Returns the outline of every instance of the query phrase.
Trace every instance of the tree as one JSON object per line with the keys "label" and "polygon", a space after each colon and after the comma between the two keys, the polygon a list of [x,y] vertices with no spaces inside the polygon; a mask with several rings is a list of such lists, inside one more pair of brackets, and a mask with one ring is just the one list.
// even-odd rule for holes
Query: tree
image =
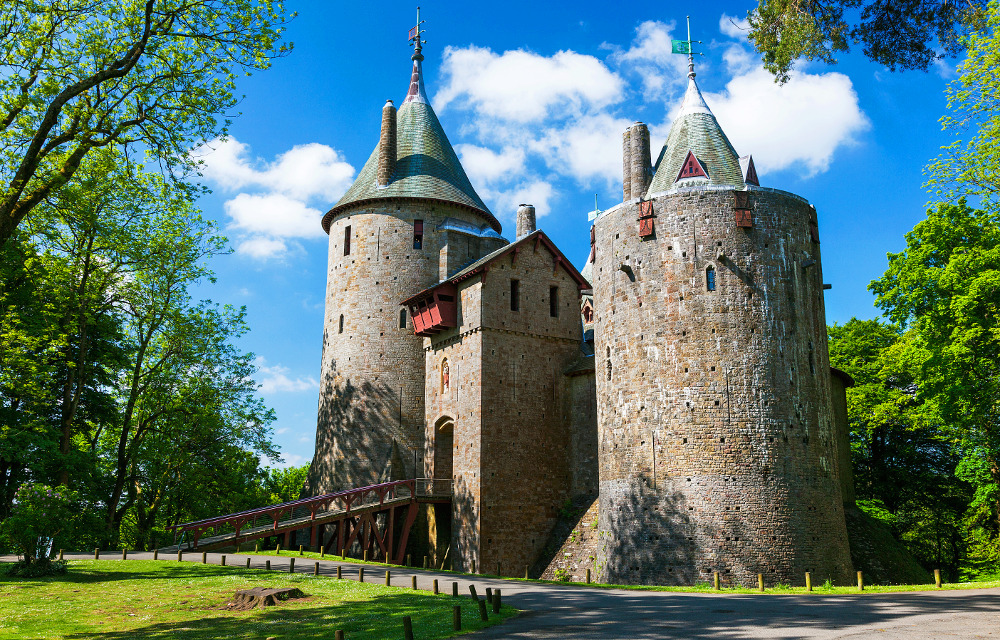
{"label": "tree", "polygon": [[1000,4],[991,1],[985,28],[968,36],[968,56],[959,68],[960,75],[947,89],[949,115],[941,119],[943,128],[955,136],[955,141],[943,148],[944,154],[932,162],[928,169],[930,176],[928,186],[937,190],[938,195],[953,201],[964,196],[978,197],[984,206],[991,208],[996,207],[1000,193],[1000,146],[996,143],[1000,134]]}
{"label": "tree", "polygon": [[265,0],[11,0],[0,5],[0,246],[6,242],[29,211],[73,179],[85,157],[94,149],[111,146],[148,152],[167,168],[183,168],[190,163],[187,152],[197,144],[226,132],[229,121],[218,119],[236,104],[233,84],[237,75],[268,67],[271,60],[290,49],[280,41],[287,18],[282,4]]}
{"label": "tree", "polygon": [[906,235],[907,246],[903,252],[888,254],[889,267],[883,276],[868,287],[877,295],[876,303],[897,327],[910,329],[912,340],[895,355],[899,360],[908,362],[918,385],[918,397],[933,405],[934,411],[955,430],[963,460],[957,472],[975,485],[974,511],[968,523],[970,530],[982,530],[982,538],[996,543],[1000,530],[1000,220],[995,213],[973,209],[963,199],[956,204],[939,204]]}
{"label": "tree", "polygon": [[837,53],[848,51],[850,43],[862,44],[864,56],[893,70],[919,69],[926,70],[936,60],[946,55],[958,55],[963,49],[962,36],[983,25],[987,0],[967,0],[963,3],[944,0],[760,0],[758,7],[747,14],[750,27],[749,38],[763,58],[764,66],[782,83],[787,81],[792,67],[799,58],[835,63]]}
{"label": "tree", "polygon": [[[9,517],[2,522],[2,534],[14,547],[20,557],[21,562],[13,568],[16,573],[33,576],[59,571],[62,567],[49,568],[49,550],[56,536],[71,527],[74,517],[73,503],[75,499],[74,494],[63,487],[56,488],[34,483],[26,483],[17,490],[16,505]],[[41,565],[38,569],[31,565]]]}

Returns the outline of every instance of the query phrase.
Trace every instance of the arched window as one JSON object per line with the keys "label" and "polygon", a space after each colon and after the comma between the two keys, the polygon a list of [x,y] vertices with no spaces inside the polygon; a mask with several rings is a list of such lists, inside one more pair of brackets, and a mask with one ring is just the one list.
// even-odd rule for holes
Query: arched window
{"label": "arched window", "polygon": [[708,266],[706,270],[706,287],[708,291],[712,291],[716,290],[716,277],[715,268],[712,266]]}
{"label": "arched window", "polygon": [[450,391],[450,368],[448,359],[444,358],[442,361],[441,370],[441,393],[446,394]]}
{"label": "arched window", "polygon": [[399,329],[405,329],[407,325],[407,314],[406,309],[401,309],[399,315]]}
{"label": "arched window", "polygon": [[611,381],[612,376],[612,370],[611,353],[609,345],[606,349],[606,358],[607,380]]}
{"label": "arched window", "polygon": [[339,318],[339,328],[338,333],[343,333],[344,327],[344,316],[342,313]]}

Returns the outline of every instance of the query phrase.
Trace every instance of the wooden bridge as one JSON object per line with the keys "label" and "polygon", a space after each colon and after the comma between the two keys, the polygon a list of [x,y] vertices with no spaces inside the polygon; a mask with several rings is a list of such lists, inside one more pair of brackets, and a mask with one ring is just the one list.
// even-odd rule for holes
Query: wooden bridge
{"label": "wooden bridge", "polygon": [[[371,559],[397,564],[403,564],[407,540],[421,503],[449,503],[452,495],[451,480],[419,478],[373,485],[177,525],[173,527],[175,546],[160,551],[193,550],[205,551],[234,546],[250,541],[283,534],[286,548],[290,547],[293,533],[302,530],[310,530],[310,547],[316,549],[321,544],[332,553],[340,555],[357,542],[363,551],[369,550]],[[262,520],[268,524],[257,525]]]}

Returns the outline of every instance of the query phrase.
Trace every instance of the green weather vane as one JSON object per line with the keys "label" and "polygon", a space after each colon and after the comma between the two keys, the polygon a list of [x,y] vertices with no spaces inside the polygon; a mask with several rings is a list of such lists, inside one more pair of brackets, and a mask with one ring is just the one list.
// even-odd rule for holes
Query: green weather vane
{"label": "green weather vane", "polygon": [[701,41],[691,41],[690,16],[687,16],[687,40],[677,40],[671,39],[671,45],[672,53],[679,54],[688,54],[689,77],[693,78],[695,76],[694,67],[694,55],[705,55],[701,53],[696,54],[693,50],[692,43],[696,42],[701,44]]}
{"label": "green weather vane", "polygon": [[411,46],[415,46],[415,54],[421,54],[422,46],[427,41],[422,39],[422,35],[427,31],[420,28],[424,21],[420,20],[420,8],[418,5],[417,10],[417,24],[409,30],[409,39]]}

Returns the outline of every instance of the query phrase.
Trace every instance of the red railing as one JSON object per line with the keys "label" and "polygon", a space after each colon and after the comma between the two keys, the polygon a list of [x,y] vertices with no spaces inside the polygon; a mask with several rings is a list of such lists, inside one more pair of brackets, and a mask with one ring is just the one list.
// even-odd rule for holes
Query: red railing
{"label": "red railing", "polygon": [[[323,495],[192,522],[180,524],[171,527],[174,533],[175,543],[179,533],[190,533],[195,547],[204,533],[212,529],[216,529],[216,535],[222,534],[225,527],[232,527],[237,539],[248,522],[253,529],[258,519],[269,518],[273,521],[273,530],[278,530],[280,521],[302,518],[309,514],[309,520],[315,520],[318,512],[329,509],[336,501],[345,513],[349,514],[352,508],[377,504],[381,505],[387,500],[403,498],[417,499],[417,479],[411,479],[380,484]],[[421,494],[428,492],[428,486],[423,483]]]}

